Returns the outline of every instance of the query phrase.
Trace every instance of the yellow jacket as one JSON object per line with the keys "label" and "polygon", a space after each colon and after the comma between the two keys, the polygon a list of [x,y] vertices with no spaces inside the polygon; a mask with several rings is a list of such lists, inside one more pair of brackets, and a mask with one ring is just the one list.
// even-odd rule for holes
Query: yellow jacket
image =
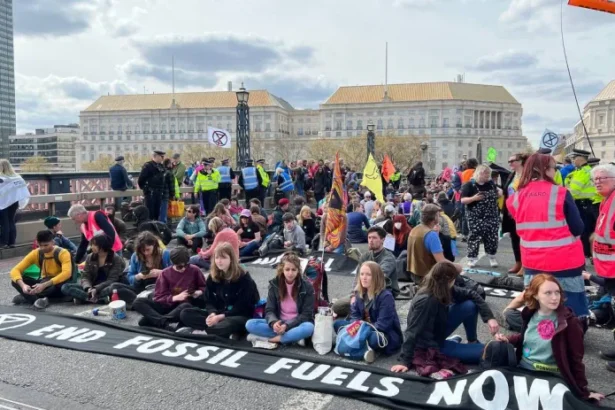
{"label": "yellow jacket", "polygon": [[57,256],[62,265],[58,265],[53,256],[53,251],[44,255],[43,266],[39,266],[39,249],[33,250],[27,255],[11,270],[10,275],[11,281],[16,282],[21,279],[25,270],[32,265],[35,265],[39,267],[41,271],[41,278],[52,278],[51,280],[54,285],[57,285],[70,280],[72,276],[72,262],[70,252],[63,248]]}
{"label": "yellow jacket", "polygon": [[197,193],[202,191],[206,191],[217,190],[221,177],[220,173],[217,169],[213,169],[211,174],[207,175],[200,172],[197,175],[194,187],[194,192]]}

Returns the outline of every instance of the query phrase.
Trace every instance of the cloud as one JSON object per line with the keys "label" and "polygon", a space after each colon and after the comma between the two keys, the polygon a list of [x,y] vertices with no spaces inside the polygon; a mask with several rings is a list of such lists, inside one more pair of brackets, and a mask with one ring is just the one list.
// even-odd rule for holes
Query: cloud
{"label": "cloud", "polygon": [[13,2],[14,24],[15,35],[28,36],[65,36],[80,33],[89,29],[90,25],[91,10],[89,6],[90,2],[87,0],[19,0]]}
{"label": "cloud", "polygon": [[436,4],[436,0],[394,0],[394,4],[393,2],[394,7],[418,7],[431,6]]}
{"label": "cloud", "polygon": [[476,64],[470,68],[474,71],[486,72],[491,71],[516,69],[529,67],[537,64],[538,61],[536,57],[525,51],[508,50],[496,53],[496,54],[479,58]]}
{"label": "cloud", "polygon": [[[137,77],[154,79],[165,84],[171,84],[173,75],[171,61],[169,60],[166,65],[153,65],[137,60],[132,60],[119,67],[119,70],[130,77]],[[185,70],[176,66],[175,71],[175,82],[177,87],[182,88],[198,87],[203,88],[208,88],[214,86],[218,81],[216,76],[210,73],[206,73],[195,71]]]}

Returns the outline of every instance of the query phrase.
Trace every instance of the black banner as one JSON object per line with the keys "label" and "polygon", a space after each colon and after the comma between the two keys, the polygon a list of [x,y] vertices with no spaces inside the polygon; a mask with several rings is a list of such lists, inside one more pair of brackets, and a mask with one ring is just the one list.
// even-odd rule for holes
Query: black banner
{"label": "black banner", "polygon": [[[354,275],[357,268],[358,262],[355,260],[344,255],[324,252],[324,262],[325,270],[328,274],[343,275]],[[279,263],[285,250],[271,250],[267,256],[261,257],[247,263],[253,265],[259,265],[265,267],[271,267]],[[314,251],[310,254],[303,256],[303,258],[318,257],[323,257],[323,252]]]}
{"label": "black banner", "polygon": [[540,409],[590,409],[595,408],[573,396],[563,381],[553,375],[501,369],[475,373],[442,381],[436,381],[405,374],[399,375],[377,367],[344,362],[322,358],[244,348],[240,342],[222,341],[213,336],[186,338],[79,317],[37,312],[16,307],[0,306],[0,337],[62,348],[154,362],[305,390],[348,397],[393,409],[428,409],[434,406],[453,406],[457,409],[516,409],[521,410]]}

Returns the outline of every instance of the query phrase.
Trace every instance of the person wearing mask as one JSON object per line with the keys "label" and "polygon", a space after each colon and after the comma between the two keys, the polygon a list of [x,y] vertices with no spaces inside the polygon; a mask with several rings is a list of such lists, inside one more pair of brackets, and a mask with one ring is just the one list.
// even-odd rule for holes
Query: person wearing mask
{"label": "person wearing mask", "polygon": [[134,310],[144,316],[138,321],[138,326],[146,326],[159,328],[174,332],[182,325],[180,318],[183,311],[194,306],[204,307],[205,278],[198,268],[189,264],[189,251],[183,247],[173,248],[169,255],[172,265],[162,270],[156,282],[153,298],[137,298],[133,306]]}
{"label": "person wearing mask", "polygon": [[246,166],[242,168],[239,174],[239,178],[238,182],[244,191],[246,203],[248,203],[255,198],[259,198],[260,194],[260,187],[262,187],[263,182],[262,175],[254,165],[254,161],[250,159],[246,161]]}
{"label": "person wearing mask", "polygon": [[17,233],[16,228],[15,217],[18,209],[23,208],[27,205],[30,195],[26,183],[22,177],[16,173],[8,160],[4,159],[0,159],[0,247],[11,248],[15,247]]}
{"label": "person wearing mask", "polygon": [[123,245],[113,225],[109,220],[106,214],[102,211],[87,211],[85,207],[79,203],[70,207],[67,214],[80,228],[82,234],[75,258],[75,262],[79,263],[84,259],[89,243],[93,236],[101,232],[104,233],[112,244],[112,250],[117,253],[123,249]]}
{"label": "person wearing mask", "polygon": [[176,229],[177,243],[190,249],[195,253],[201,248],[203,247],[203,238],[207,232],[205,224],[199,215],[200,211],[198,205],[191,205],[186,210],[186,216],[181,219]]}
{"label": "person wearing mask", "polygon": [[578,237],[583,233],[583,222],[569,192],[564,188],[555,184],[553,178],[555,174],[555,161],[550,155],[534,154],[528,158],[519,181],[518,190],[507,201],[507,208],[516,223],[516,230],[520,238],[521,259],[524,271],[524,282],[527,287],[534,276],[544,272],[550,274],[559,280],[565,292],[565,303],[578,317],[587,317],[589,313],[582,274],[585,263],[582,244]]}
{"label": "person wearing mask", "polygon": [[111,244],[105,235],[95,235],[90,242],[92,252],[87,256],[84,269],[81,273],[81,278],[80,283],[65,283],[61,288],[62,293],[67,296],[72,297],[75,305],[86,302],[93,303],[108,303],[111,293],[112,285],[121,282],[124,275],[125,262],[123,258],[112,251]]}
{"label": "person wearing mask", "polygon": [[290,204],[288,198],[283,198],[278,201],[278,205],[273,211],[271,221],[268,228],[268,234],[275,233],[282,233],[283,227],[283,216],[289,209]]}
{"label": "person wearing mask", "polygon": [[408,238],[407,261],[407,271],[411,273],[414,282],[420,286],[424,278],[437,263],[446,260],[441,242],[439,236],[440,225],[439,224],[439,217],[440,209],[437,205],[431,204],[426,204],[421,213],[420,224],[414,227],[410,232]]}
{"label": "person wearing mask", "polygon": [[348,222],[347,227],[347,239],[354,244],[367,242],[367,231],[371,226],[367,217],[364,212],[363,205],[357,202],[353,202],[353,210],[347,214],[347,218]]}
{"label": "person wearing mask", "polygon": [[412,195],[416,198],[421,199],[425,192],[425,171],[422,162],[419,161],[413,166],[407,176],[407,180],[410,185]]}
{"label": "person wearing mask", "polygon": [[174,153],[172,157],[172,172],[179,186],[183,186],[182,185],[186,176],[186,165],[181,161],[181,157],[180,153]]}
{"label": "person wearing mask", "polygon": [[303,255],[307,249],[305,234],[302,229],[297,223],[295,217],[292,213],[287,213],[283,215],[284,231],[284,248],[298,252]]}
{"label": "person wearing mask", "polygon": [[310,244],[318,232],[316,225],[316,216],[312,212],[309,206],[304,205],[301,209],[299,214],[297,218],[297,222],[302,229],[305,235],[305,240],[308,245]]}
{"label": "person wearing mask", "polygon": [[244,209],[240,215],[239,223],[236,229],[237,236],[239,237],[239,257],[246,257],[253,256],[254,252],[259,248],[262,238],[260,232],[260,228],[252,220],[250,210]]}
{"label": "person wearing mask", "polygon": [[203,269],[208,270],[211,265],[210,261],[216,248],[223,243],[229,243],[235,249],[238,259],[240,254],[239,247],[240,240],[237,234],[233,229],[226,227],[225,223],[220,218],[214,217],[209,222],[207,226],[208,228],[208,234],[211,234],[213,238],[213,242],[207,249],[203,249],[196,255],[191,257],[190,263],[195,265]]}
{"label": "person wearing mask", "polygon": [[259,193],[258,198],[260,202],[260,206],[264,205],[266,196],[269,190],[270,182],[270,177],[268,173],[264,168],[265,164],[265,159],[260,159],[256,161],[256,169],[258,173],[259,179]]}
{"label": "person wearing mask", "polygon": [[[110,182],[111,189],[114,191],[120,191],[122,192],[128,189],[133,187],[133,184],[129,177],[126,169],[124,166],[125,157],[121,155],[115,158],[115,164],[109,168]],[[129,200],[129,197],[116,196],[114,199],[115,209],[119,210],[122,202]]]}
{"label": "person wearing mask", "polygon": [[76,254],[78,248],[71,240],[63,235],[62,230],[62,225],[60,219],[54,216],[44,218],[43,224],[54,234],[54,241],[55,245],[61,248],[67,249],[72,255]]}
{"label": "person wearing mask", "polygon": [[233,182],[236,178],[236,175],[232,168],[229,164],[230,160],[225,158],[221,163],[217,170],[220,174],[220,180],[218,190],[218,200],[225,199],[231,200]]}
{"label": "person wearing mask", "polygon": [[563,378],[574,394],[584,400],[597,402],[604,399],[604,394],[589,391],[583,359],[584,353],[584,336],[582,323],[575,315],[572,310],[564,305],[564,291],[559,281],[551,275],[545,274],[538,274],[532,280],[524,293],[524,300],[526,305],[521,314],[523,323],[521,332],[506,336],[495,334],[495,340],[511,343],[516,349],[516,356],[519,367],[528,370],[554,373]]}
{"label": "person wearing mask", "polygon": [[159,220],[162,199],[165,195],[163,191],[165,190],[165,174],[166,170],[162,164],[165,156],[165,152],[159,150],[155,150],[152,156],[152,160],[147,162],[143,166],[138,179],[138,185],[143,191],[144,195],[145,205],[148,209],[150,217],[154,220]]}
{"label": "person wearing mask", "polygon": [[[400,363],[390,369],[394,372],[406,372],[413,367],[419,375],[440,379],[468,372],[463,364],[478,364],[485,346],[477,340],[477,320],[479,315],[488,326],[491,334],[495,336],[499,331],[499,325],[488,305],[477,292],[468,288],[455,286],[455,282],[462,270],[460,265],[445,261],[437,263],[425,277],[424,282],[415,296],[408,312],[406,336],[399,359]],[[461,343],[461,336],[449,337],[462,323],[466,333],[467,343]]]}
{"label": "person wearing mask", "polygon": [[251,205],[249,210],[253,221],[258,227],[262,238],[266,237],[267,231],[267,219],[261,215],[260,208],[258,205]]}
{"label": "person wearing mask", "polygon": [[226,338],[237,339],[239,334],[245,333],[246,322],[254,316],[255,303],[260,299],[257,286],[248,272],[243,269],[233,247],[229,244],[222,244],[214,250],[214,261],[212,265],[211,272],[207,278],[205,289],[205,309],[191,308],[183,310],[180,315],[180,322],[186,326],[176,331],[181,334],[211,334]]}
{"label": "person wearing mask", "polygon": [[314,331],[313,316],[314,318],[315,294],[312,284],[302,276],[301,262],[298,256],[291,252],[286,252],[277,267],[276,277],[269,282],[268,293],[264,319],[251,319],[245,324],[248,332],[247,341],[252,343],[254,348],[276,349],[279,344],[297,344],[304,347],[306,339],[310,338]]}
{"label": "person wearing mask", "polygon": [[179,200],[180,196],[180,192],[178,183],[174,176],[172,169],[173,165],[171,159],[167,158],[163,162],[163,166],[165,170],[160,212],[159,213],[159,221],[164,224],[166,224],[168,219],[168,206],[170,200]]}
{"label": "person wearing mask", "polygon": [[503,194],[505,199],[502,211],[502,233],[509,233],[513,250],[515,261],[515,265],[507,272],[514,274],[523,274],[522,270],[520,244],[520,238],[516,231],[516,225],[507,208],[507,200],[517,191],[524,165],[528,157],[527,154],[519,153],[509,157],[508,164],[513,172],[509,176],[505,182],[503,188]]}
{"label": "person wearing mask", "polygon": [[104,211],[108,218],[114,227],[122,242],[126,239],[127,230],[125,222],[120,218],[116,216],[116,211],[114,205],[108,204],[104,206]]}
{"label": "person wearing mask", "polygon": [[396,311],[394,297],[391,291],[387,288],[385,274],[380,264],[373,261],[360,262],[359,275],[352,300],[349,320],[339,319],[334,322],[334,330],[337,334],[342,326],[347,326],[356,320],[366,321],[374,325],[375,330],[371,327],[367,337],[368,349],[364,355],[365,362],[374,363],[378,351],[390,356],[400,349],[403,339],[399,318]]}
{"label": "person wearing mask", "polygon": [[195,194],[201,194],[201,202],[204,208],[205,214],[212,213],[217,202],[218,190],[220,178],[220,175],[218,171],[212,167],[213,162],[206,160],[203,165],[203,167],[198,173],[195,181],[194,190]]}
{"label": "person wearing mask", "polygon": [[[368,231],[368,251],[362,254],[359,263],[359,267],[362,263],[372,261],[378,264],[384,273],[386,287],[395,298],[400,292],[397,275],[397,271],[396,260],[392,252],[384,247],[384,241],[387,235],[383,228],[373,226]],[[339,317],[346,317],[350,311],[352,300],[352,293],[350,296],[338,299],[333,305],[333,312]]]}
{"label": "person wearing mask", "polygon": [[395,248],[393,254],[396,258],[400,255],[402,251],[407,250],[407,246],[409,235],[411,231],[411,227],[409,225],[405,216],[403,215],[395,215],[393,218],[393,235],[395,239]]}
{"label": "person wearing mask", "polygon": [[502,196],[502,190],[497,187],[491,180],[491,172],[490,168],[484,165],[480,165],[475,170],[473,179],[462,186],[462,196],[461,201],[466,207],[466,215],[470,232],[468,239],[468,267],[472,268],[477,265],[480,242],[482,241],[489,259],[491,267],[497,267],[498,263],[495,256],[497,252],[499,241],[498,235],[500,223],[499,210],[497,202],[499,197]]}

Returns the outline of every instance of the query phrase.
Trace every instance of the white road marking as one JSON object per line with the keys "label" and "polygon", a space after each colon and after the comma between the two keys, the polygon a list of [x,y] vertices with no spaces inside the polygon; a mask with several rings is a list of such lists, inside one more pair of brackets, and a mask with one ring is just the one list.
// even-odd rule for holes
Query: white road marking
{"label": "white road marking", "polygon": [[[2,397],[0,397],[0,401],[2,401],[17,405],[26,407],[30,409],[37,410],[44,410],[44,409],[15,401],[10,400]],[[0,408],[10,409],[14,409],[11,407],[3,407],[0,403]]]}
{"label": "white road marking", "polygon": [[334,396],[307,391],[298,391],[297,393],[293,393],[291,397],[283,403],[279,408],[285,410],[289,409],[298,410],[321,410],[333,400]]}

